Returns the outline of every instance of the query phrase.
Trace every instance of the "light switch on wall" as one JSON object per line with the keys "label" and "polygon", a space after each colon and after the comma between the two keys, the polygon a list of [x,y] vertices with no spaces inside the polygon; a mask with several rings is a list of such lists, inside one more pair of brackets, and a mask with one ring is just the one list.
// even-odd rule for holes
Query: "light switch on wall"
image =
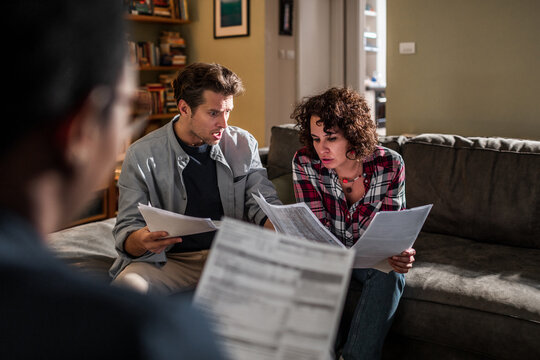
{"label": "light switch on wall", "polygon": [[399,45],[399,53],[402,54],[415,54],[415,42],[400,42]]}
{"label": "light switch on wall", "polygon": [[286,54],[286,58],[289,60],[294,60],[295,58],[295,50],[287,50]]}

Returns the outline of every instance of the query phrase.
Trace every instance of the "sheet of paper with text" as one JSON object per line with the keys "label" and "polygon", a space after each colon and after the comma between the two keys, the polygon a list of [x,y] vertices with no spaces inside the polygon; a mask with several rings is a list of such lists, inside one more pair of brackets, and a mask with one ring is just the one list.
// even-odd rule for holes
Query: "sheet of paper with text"
{"label": "sheet of paper with text", "polygon": [[309,241],[278,233],[244,222],[225,218],[215,238],[203,273],[195,294],[194,304],[208,313],[213,321],[226,349],[232,359],[329,359],[349,282],[354,251]]}

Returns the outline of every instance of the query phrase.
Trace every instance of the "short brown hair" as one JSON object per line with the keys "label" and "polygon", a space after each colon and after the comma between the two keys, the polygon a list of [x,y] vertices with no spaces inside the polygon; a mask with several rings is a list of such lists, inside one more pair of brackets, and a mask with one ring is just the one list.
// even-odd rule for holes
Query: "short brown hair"
{"label": "short brown hair", "polygon": [[324,131],[329,131],[333,129],[340,129],[350,146],[347,153],[347,157],[354,159],[362,159],[372,154],[374,151],[378,141],[376,126],[370,115],[370,109],[363,96],[351,89],[334,87],[329,89],[322,94],[306,98],[296,106],[290,118],[296,120],[296,126],[299,130],[300,141],[307,147],[312,156],[316,156],[311,135],[310,122],[312,116],[317,116],[321,118],[318,123],[322,123]]}
{"label": "short brown hair", "polygon": [[206,89],[220,94],[237,96],[242,93],[244,89],[241,79],[233,72],[227,68],[221,65],[213,63],[194,63],[189,65],[177,75],[177,78],[172,82],[176,104],[182,99],[191,107],[193,111],[204,102],[203,93]]}

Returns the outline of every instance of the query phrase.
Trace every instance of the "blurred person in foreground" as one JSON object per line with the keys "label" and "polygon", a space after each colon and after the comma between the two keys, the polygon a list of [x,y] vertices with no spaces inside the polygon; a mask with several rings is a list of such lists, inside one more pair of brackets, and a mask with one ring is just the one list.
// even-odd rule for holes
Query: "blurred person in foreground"
{"label": "blurred person in foreground", "polygon": [[62,359],[105,358],[124,359],[218,359],[222,357],[204,318],[184,298],[158,299],[95,282],[56,259],[44,244],[46,235],[69,223],[82,209],[96,187],[110,176],[120,144],[131,135],[128,121],[135,92],[134,74],[126,63],[124,16],[120,1],[100,0],[8,1],[5,22],[11,67],[4,80],[8,87],[4,108],[4,136],[0,146],[0,165],[3,170],[0,200],[0,355],[2,359],[32,359],[39,358]]}
{"label": "blurred person in foreground", "polygon": [[[405,209],[405,166],[400,154],[377,144],[376,126],[370,116],[370,110],[364,98],[353,90],[344,88],[331,88],[324,93],[304,99],[295,109],[291,117],[295,120],[300,133],[300,139],[305,146],[295,154],[292,164],[294,189],[297,202],[305,202],[324,225],[348,248],[354,245],[365,231],[376,213],[380,211],[397,211]],[[343,317],[336,341],[336,355],[346,359],[380,359],[383,342],[391,324],[405,284],[403,273],[408,272],[414,261],[415,249],[409,249],[386,260],[393,271],[387,273],[373,269],[353,269],[350,288],[362,289],[360,298],[355,306],[352,318]]]}

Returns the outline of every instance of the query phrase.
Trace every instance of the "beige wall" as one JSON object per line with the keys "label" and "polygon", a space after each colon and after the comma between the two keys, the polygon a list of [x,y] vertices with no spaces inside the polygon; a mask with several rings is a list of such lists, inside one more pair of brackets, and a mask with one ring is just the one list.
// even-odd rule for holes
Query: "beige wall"
{"label": "beige wall", "polygon": [[265,98],[266,116],[266,132],[265,143],[269,146],[272,127],[278,125],[291,122],[290,115],[292,112],[296,99],[296,44],[295,35],[297,32],[297,9],[293,7],[293,32],[292,36],[279,35],[279,1],[265,0],[266,11],[265,16],[266,20],[265,43],[265,78],[266,94]]}
{"label": "beige wall", "polygon": [[[387,9],[388,22],[387,69],[388,80],[387,95],[387,129],[389,134],[436,132],[458,134],[466,136],[501,136],[540,140],[540,1],[536,0],[388,0]],[[398,44],[404,41],[416,41],[416,55],[399,55]]]}
{"label": "beige wall", "polygon": [[188,56],[188,62],[194,62],[198,61],[219,63],[229,68],[240,76],[244,83],[246,90],[245,94],[235,99],[234,109],[228,124],[241,127],[251,132],[259,140],[260,146],[264,146],[265,130],[265,58],[264,36],[265,24],[265,10],[264,1],[254,0],[250,1],[250,36],[234,38],[214,39],[213,34],[213,1],[209,0],[189,1],[192,24],[181,26],[181,31],[186,40]]}

